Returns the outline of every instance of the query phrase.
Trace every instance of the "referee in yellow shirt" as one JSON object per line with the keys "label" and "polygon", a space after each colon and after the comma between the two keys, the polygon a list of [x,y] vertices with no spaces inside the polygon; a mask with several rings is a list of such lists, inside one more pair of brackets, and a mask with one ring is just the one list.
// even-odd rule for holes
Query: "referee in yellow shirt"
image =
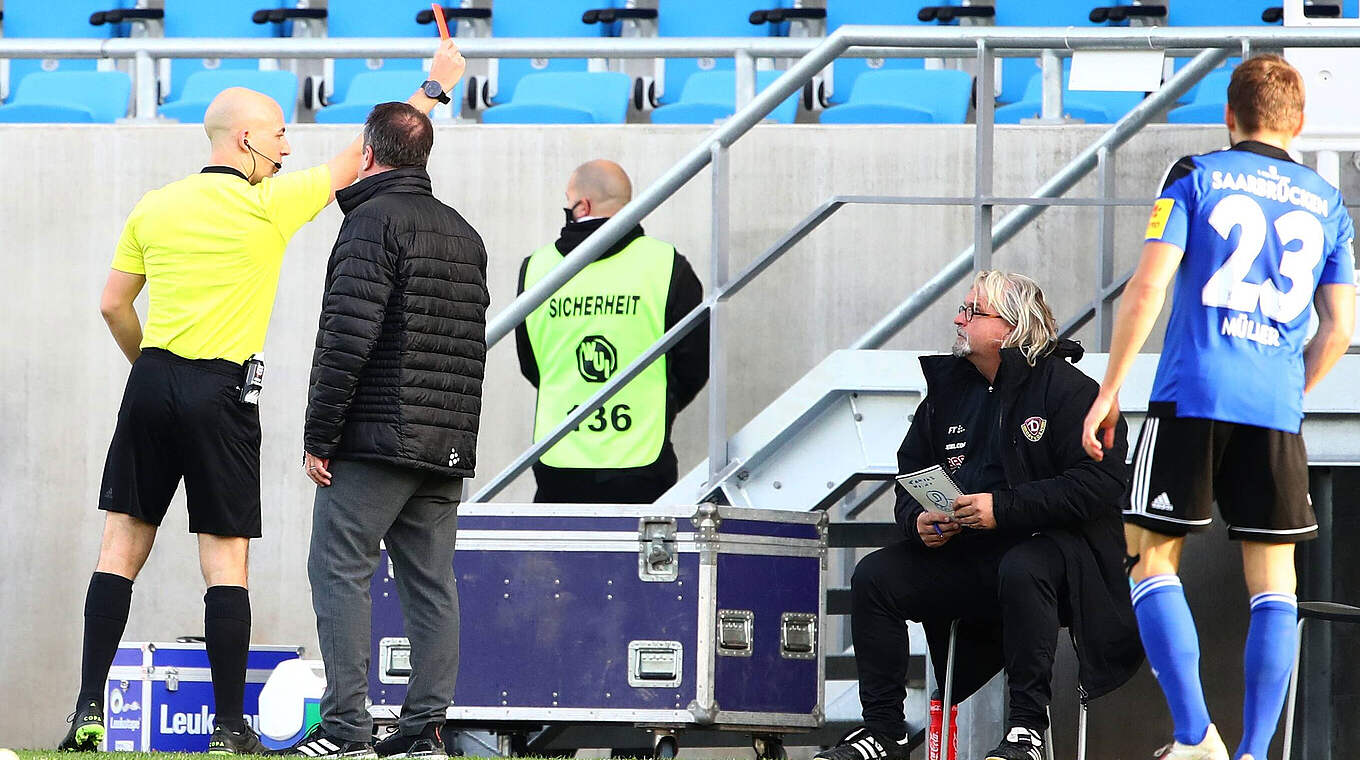
{"label": "referee in yellow shirt", "polygon": [[[205,584],[205,636],[216,704],[215,727],[207,749],[216,754],[258,754],[265,750],[242,713],[251,614],[247,586],[248,540],[260,536],[260,426],[247,361],[262,350],[286,246],[292,235],[356,178],[362,149],[362,136],[324,165],[274,178],[289,150],[281,107],[266,95],[237,87],[220,93],[207,110],[204,125],[212,147],[208,166],[198,173],[146,194],[131,212],[120,239],[100,307],[116,342],[132,363],[97,502],[106,515],[99,559],[86,596],[81,685],[70,729],[59,749],[94,752],[104,737],[103,704],[108,672],[127,620],[133,582],[150,553],[156,532],[181,479],[185,482],[190,530],[197,535]],[[408,102],[423,112],[444,101],[461,76],[466,63],[450,40],[436,51],[427,80]],[[144,332],[132,304],[144,285],[149,288],[149,308]]]}

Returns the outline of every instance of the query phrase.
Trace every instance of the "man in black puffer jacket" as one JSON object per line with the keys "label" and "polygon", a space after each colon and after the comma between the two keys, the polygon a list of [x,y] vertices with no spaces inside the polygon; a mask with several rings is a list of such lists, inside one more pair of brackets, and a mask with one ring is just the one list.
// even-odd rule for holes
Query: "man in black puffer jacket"
{"label": "man in black puffer jacket", "polygon": [[365,706],[370,648],[368,590],[384,537],[396,573],[414,667],[397,734],[376,746],[379,755],[441,756],[445,750],[439,734],[457,677],[458,610],[452,567],[457,507],[464,479],[474,475],[485,354],[486,254],[478,233],[457,213],[434,198],[425,165],[433,142],[433,128],[425,115],[402,103],[376,105],[366,121],[360,181],[335,195],[345,218],[329,263],[312,372],[304,439],[306,472],[317,484],[308,568],[327,680],[319,729],[295,748],[304,755],[335,756],[371,753],[372,722]]}
{"label": "man in black puffer jacket", "polygon": [[1054,319],[1036,283],[1027,277],[993,271],[979,273],[954,322],[957,337],[952,356],[927,356],[920,360],[928,389],[898,453],[899,472],[912,473],[938,464],[964,493],[954,503],[953,517],[926,509],[898,484],[896,515],[903,539],[862,559],[852,578],[852,630],[865,725],[839,746],[816,756],[824,760],[892,760],[906,757],[906,727],[903,711],[908,661],[907,619],[923,622],[940,684],[951,620],[959,619],[953,700],[956,705],[1005,668],[1009,697],[1004,736],[986,760],[1041,760],[1059,625],[1068,626],[1077,651],[1082,699],[1097,698],[1117,688],[1137,671],[1143,655],[1128,595],[1120,505],[1127,477],[1125,423],[1119,420],[1115,448],[1101,463],[1087,457],[1081,445],[1082,419],[1099,386],[1069,362],[1081,359],[1082,347],[1057,337]]}

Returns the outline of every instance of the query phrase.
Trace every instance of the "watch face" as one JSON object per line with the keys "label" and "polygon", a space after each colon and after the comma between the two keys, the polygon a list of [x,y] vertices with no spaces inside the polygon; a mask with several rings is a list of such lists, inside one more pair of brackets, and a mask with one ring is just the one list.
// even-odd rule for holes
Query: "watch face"
{"label": "watch face", "polygon": [[438,99],[443,93],[443,88],[437,81],[431,80],[427,80],[422,86],[424,93],[429,97]]}

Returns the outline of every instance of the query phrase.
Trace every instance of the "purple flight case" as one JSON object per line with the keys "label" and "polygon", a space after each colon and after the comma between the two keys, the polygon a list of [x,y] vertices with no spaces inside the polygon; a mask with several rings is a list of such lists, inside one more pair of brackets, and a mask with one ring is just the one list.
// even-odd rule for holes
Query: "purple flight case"
{"label": "purple flight case", "polygon": [[[460,509],[455,567],[461,609],[460,664],[455,697],[447,713],[449,721],[468,726],[514,723],[608,723],[679,729],[691,727],[782,732],[813,729],[823,722],[826,514],[713,506],[471,504]],[[405,695],[411,665],[392,567],[385,551],[373,584],[371,711],[377,720],[395,719]]]}

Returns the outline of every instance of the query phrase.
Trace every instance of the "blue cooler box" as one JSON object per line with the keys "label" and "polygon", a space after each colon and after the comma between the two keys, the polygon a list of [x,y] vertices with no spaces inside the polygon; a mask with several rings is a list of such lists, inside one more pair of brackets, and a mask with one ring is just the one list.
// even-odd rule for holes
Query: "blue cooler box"
{"label": "blue cooler box", "polygon": [[[209,665],[202,641],[175,642],[121,642],[111,668],[105,698],[106,751],[121,752],[171,751],[176,752],[205,752],[214,726],[214,701]],[[301,656],[303,648],[294,646],[252,646],[248,656],[244,707],[247,719],[258,729],[258,698],[261,689],[277,663]]]}
{"label": "blue cooler box", "polygon": [[[715,506],[469,504],[460,508],[455,566],[461,610],[460,667],[449,722],[465,725],[608,723],[671,729],[695,727],[783,733],[815,728],[823,723],[826,514]],[[410,672],[410,657],[392,567],[385,557],[373,582],[371,713],[380,721],[397,718]]]}

